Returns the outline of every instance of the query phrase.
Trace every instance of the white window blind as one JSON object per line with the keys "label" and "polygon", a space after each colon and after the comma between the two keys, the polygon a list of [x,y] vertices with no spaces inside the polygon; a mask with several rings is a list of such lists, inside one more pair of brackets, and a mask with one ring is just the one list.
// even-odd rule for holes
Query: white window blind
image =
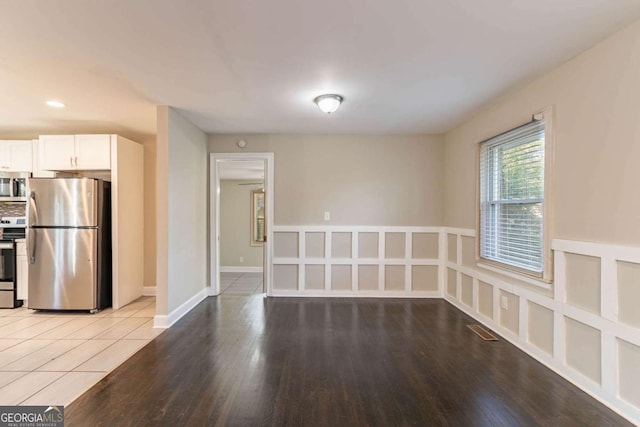
{"label": "white window blind", "polygon": [[542,275],[544,267],[543,251],[544,247],[543,231],[544,223],[544,186],[545,122],[541,120],[526,124],[481,143],[480,150],[480,257],[485,259],[532,272],[537,275]]}

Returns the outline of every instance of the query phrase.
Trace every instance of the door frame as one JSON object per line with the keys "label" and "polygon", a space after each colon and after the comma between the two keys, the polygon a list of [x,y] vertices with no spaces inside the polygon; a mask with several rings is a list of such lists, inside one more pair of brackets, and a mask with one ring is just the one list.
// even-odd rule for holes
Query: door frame
{"label": "door frame", "polygon": [[272,264],[273,250],[274,189],[274,152],[266,152],[262,153],[210,153],[210,251],[211,255],[210,264],[210,284],[208,294],[212,296],[220,295],[220,243],[219,239],[220,221],[220,183],[218,162],[228,160],[263,160],[265,164],[265,198],[266,220],[266,241],[263,247],[263,276],[267,296],[272,296],[272,288],[273,268]]}

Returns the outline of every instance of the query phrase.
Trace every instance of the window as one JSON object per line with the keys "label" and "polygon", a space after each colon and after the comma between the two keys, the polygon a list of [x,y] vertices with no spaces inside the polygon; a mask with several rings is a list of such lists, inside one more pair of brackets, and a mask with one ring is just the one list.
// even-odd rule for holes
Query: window
{"label": "window", "polygon": [[547,209],[545,197],[545,160],[547,148],[545,118],[539,114],[538,119],[480,143],[479,254],[481,260],[543,279],[550,280],[550,253],[546,236]]}

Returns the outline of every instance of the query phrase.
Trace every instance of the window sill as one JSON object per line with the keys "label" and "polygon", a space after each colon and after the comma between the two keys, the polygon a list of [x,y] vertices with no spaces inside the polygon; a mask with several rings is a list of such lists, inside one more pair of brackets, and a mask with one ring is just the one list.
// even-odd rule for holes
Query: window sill
{"label": "window sill", "polygon": [[491,271],[495,273],[515,279],[528,284],[534,286],[547,290],[552,290],[552,283],[547,282],[543,280],[530,277],[526,275],[518,273],[505,269],[486,264],[481,262],[476,262],[477,267]]}

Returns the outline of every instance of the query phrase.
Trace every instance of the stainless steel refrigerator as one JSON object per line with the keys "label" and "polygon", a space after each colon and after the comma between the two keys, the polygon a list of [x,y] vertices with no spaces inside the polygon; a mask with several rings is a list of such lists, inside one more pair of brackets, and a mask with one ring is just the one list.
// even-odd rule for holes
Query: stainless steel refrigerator
{"label": "stainless steel refrigerator", "polygon": [[110,183],[102,180],[87,178],[30,178],[28,182],[28,193],[27,214],[28,218],[27,239],[27,254],[29,259],[28,290],[28,307],[32,309],[53,310],[84,310],[95,311],[111,306],[111,210]]}

